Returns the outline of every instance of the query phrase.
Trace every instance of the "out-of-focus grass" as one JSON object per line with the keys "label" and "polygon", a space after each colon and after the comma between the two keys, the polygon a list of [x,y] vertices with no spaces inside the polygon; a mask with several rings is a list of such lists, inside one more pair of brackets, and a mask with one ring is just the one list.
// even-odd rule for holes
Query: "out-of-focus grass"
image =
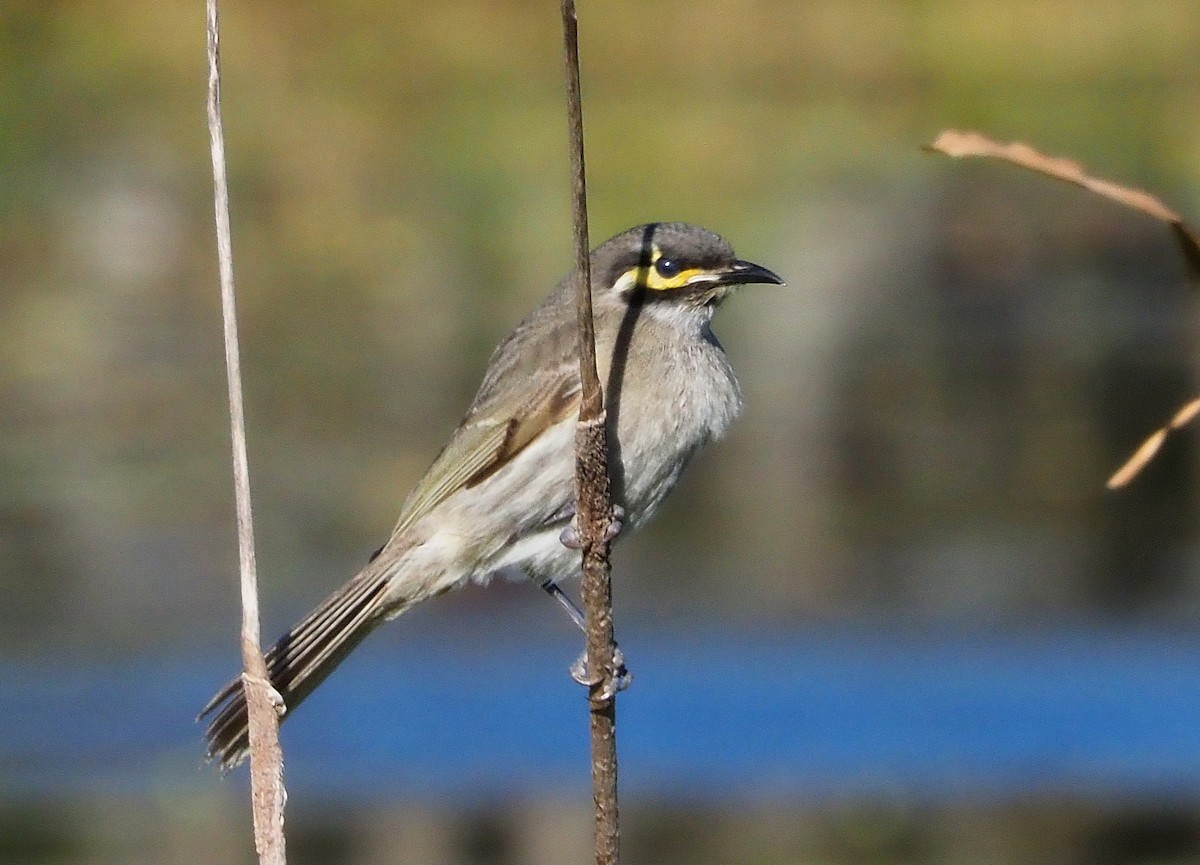
{"label": "out-of-focus grass", "polygon": [[[848,490],[816,445],[841,435],[814,398],[853,381],[872,350],[845,358],[849,327],[882,306],[865,286],[902,299],[930,287],[938,273],[911,269],[944,235],[944,188],[966,189],[980,174],[932,163],[916,149],[943,126],[976,126],[1079,158],[1102,173],[1159,190],[1185,210],[1198,176],[1195,83],[1200,24],[1190,3],[1048,2],[621,2],[581,9],[592,232],[595,241],[644,219],[685,218],[724,232],[743,254],[782,270],[795,288],[736,301],[718,324],[750,393],[750,413],[721,457],[705,458],[644,560],[750,570],[792,611],[855,603],[861,540],[926,544],[953,501],[936,466],[894,495],[921,497],[921,483],[942,490],[932,511]],[[569,264],[566,152],[557,15],[542,3],[358,2],[227,4],[223,12],[225,106],[253,462],[265,561],[284,578],[326,587],[388,528],[398,503],[458,417],[492,346]],[[0,298],[0,581],[17,599],[10,618],[32,632],[54,625],[20,611],[57,609],[63,627],[151,596],[173,599],[146,603],[169,622],[222,603],[211,572],[226,560],[228,503],[206,139],[202,22],[193,2],[8,3],[0,16],[5,73],[0,79],[0,253],[7,277]],[[887,374],[917,376],[902,386],[860,385],[855,430],[883,424],[912,446],[940,417],[961,418],[919,361],[903,361]],[[1031,439],[1031,464],[1049,465],[1090,433],[1066,402],[1055,434]],[[714,577],[721,604],[757,603],[737,580]],[[899,300],[906,333],[932,326],[910,300]],[[67,599],[46,606],[47,567]],[[1050,199],[1077,217],[1099,205]],[[943,409],[909,418],[894,412],[941,403]],[[1015,232],[1029,212],[1006,210]]]}

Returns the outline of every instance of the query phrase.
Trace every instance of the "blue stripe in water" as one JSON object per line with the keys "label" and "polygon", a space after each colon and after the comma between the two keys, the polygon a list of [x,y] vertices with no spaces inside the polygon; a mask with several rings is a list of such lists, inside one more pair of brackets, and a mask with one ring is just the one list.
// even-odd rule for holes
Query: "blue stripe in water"
{"label": "blue stripe in water", "polygon": [[[1152,632],[1081,631],[1005,637],[850,632],[774,635],[626,633],[623,644],[636,680],[618,703],[622,792],[688,798],[712,797],[904,795],[931,798],[1045,793],[1200,797],[1200,639]],[[578,644],[561,633],[438,637],[418,631],[414,636],[374,640],[323,686],[283,729],[292,795],[399,795],[459,797],[587,791],[587,749],[582,690],[565,676]],[[217,785],[215,772],[200,769],[199,729],[191,719],[225,675],[216,663],[177,662],[82,669],[65,661],[0,665],[0,794],[27,797]]]}

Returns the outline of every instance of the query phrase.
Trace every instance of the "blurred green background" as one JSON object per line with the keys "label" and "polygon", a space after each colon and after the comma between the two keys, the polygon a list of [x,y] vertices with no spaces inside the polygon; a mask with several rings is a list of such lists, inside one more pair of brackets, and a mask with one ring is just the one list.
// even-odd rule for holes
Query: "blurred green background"
{"label": "blurred green background", "polygon": [[[1154,191],[1183,212],[1200,213],[1200,16],[1194,2],[619,2],[580,6],[592,240],[656,218],[696,222],[726,235],[741,255],[782,273],[789,287],[743,292],[715,323],[743,382],[748,410],[730,437],[699,459],[657,522],[615,556],[619,628],[713,622],[748,632],[840,626],[1021,633],[1079,623],[1191,632],[1200,621],[1194,444],[1182,433],[1130,491],[1106,493],[1104,478],[1193,392],[1195,316],[1178,256],[1164,227],[1078,191],[998,165],[960,164],[918,150],[943,127],[975,128],[1078,159],[1097,173]],[[275,634],[353,571],[389,532],[401,501],[459,418],[493,345],[561,276],[572,260],[558,4],[349,0],[342,3],[223,3],[224,105],[265,637]],[[0,656],[6,664],[136,665],[148,657],[236,659],[236,562],[206,125],[203,3],[6,2],[0,12],[0,501]],[[1200,860],[1200,811],[1193,800],[1143,805],[1017,799],[998,805],[775,801],[721,815],[721,845],[696,840],[715,806],[677,801],[627,804],[631,862],[1110,862]],[[294,817],[293,861],[555,862],[586,858],[587,804],[405,802],[304,810]],[[204,779],[148,806],[137,795],[1,804],[0,857],[14,862],[207,861],[210,842],[238,862],[251,856],[239,775],[220,786]],[[437,616],[494,621],[546,606],[536,591],[496,587],[446,600]],[[1165,834],[1192,840],[1163,853],[1151,841]]]}

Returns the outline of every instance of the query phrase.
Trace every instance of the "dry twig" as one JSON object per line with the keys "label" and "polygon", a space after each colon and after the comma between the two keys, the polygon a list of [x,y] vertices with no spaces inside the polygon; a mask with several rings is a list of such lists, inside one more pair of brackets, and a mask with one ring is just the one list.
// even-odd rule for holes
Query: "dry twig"
{"label": "dry twig", "polygon": [[1021,142],[1003,143],[996,142],[979,133],[948,130],[941,133],[926,149],[956,158],[971,156],[993,158],[1019,166],[1083,188],[1164,222],[1170,227],[1186,262],[1189,279],[1195,284],[1200,283],[1200,238],[1192,227],[1177,213],[1143,190],[1124,186],[1088,175],[1080,164],[1070,159],[1048,156]]}
{"label": "dry twig", "polygon": [[282,776],[282,757],[278,737],[278,712],[282,702],[270,684],[260,646],[259,621],[254,543],[239,357],[226,168],[220,102],[220,62],[217,0],[206,0],[209,73],[207,111],[213,168],[215,215],[231,425],[239,552],[242,611],[241,646],[244,667],[243,682],[248,702],[252,801],[255,844],[261,865],[286,865],[283,825],[283,809],[286,796]]}
{"label": "dry twig", "polygon": [[1109,479],[1105,485],[1110,489],[1117,489],[1129,483],[1156,454],[1169,434],[1190,423],[1200,412],[1200,397],[1191,401],[1177,411],[1170,421],[1147,438],[1131,456]]}
{"label": "dry twig", "polygon": [[[1183,255],[1189,280],[1195,286],[1200,286],[1200,236],[1180,215],[1149,193],[1089,175],[1080,164],[1070,159],[1048,156],[1023,142],[998,143],[979,133],[948,130],[941,133],[926,149],[953,157],[975,156],[998,159],[1083,188],[1166,223],[1170,228]],[[1187,425],[1200,411],[1200,399],[1195,399],[1179,409],[1169,423],[1149,436],[1127,461],[1111,476],[1106,485],[1111,490],[1128,484],[1156,454],[1169,433]]]}
{"label": "dry twig", "polygon": [[572,175],[573,216],[582,398],[576,436],[576,512],[583,544],[581,589],[587,624],[587,662],[592,681],[589,693],[592,771],[595,812],[595,852],[597,865],[616,865],[620,841],[618,825],[614,650],[609,543],[604,539],[612,517],[605,409],[597,369],[592,315],[578,47],[577,18],[573,0],[561,0]]}

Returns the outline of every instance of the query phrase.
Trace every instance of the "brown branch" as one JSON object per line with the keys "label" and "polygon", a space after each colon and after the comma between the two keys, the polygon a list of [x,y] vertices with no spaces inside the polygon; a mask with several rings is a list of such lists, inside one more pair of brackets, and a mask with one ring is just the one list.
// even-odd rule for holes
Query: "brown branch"
{"label": "brown branch", "polygon": [[283,831],[283,807],[286,796],[282,776],[282,755],[277,734],[281,699],[270,685],[260,643],[255,555],[238,342],[227,181],[220,102],[220,57],[217,0],[206,0],[209,73],[207,111],[213,168],[215,214],[231,426],[238,537],[242,611],[241,644],[244,672],[242,677],[248,703],[252,801],[255,844],[261,865],[286,865],[285,842]]}
{"label": "brown branch", "polygon": [[[1193,227],[1176,212],[1149,193],[1089,175],[1078,162],[1065,158],[1048,156],[1021,142],[999,143],[979,133],[946,130],[924,149],[956,158],[971,156],[997,159],[1078,186],[1154,218],[1168,225],[1185,260],[1189,280],[1193,286],[1200,286],[1200,238]],[[1184,405],[1167,424],[1150,435],[1134,453],[1108,480],[1106,486],[1110,489],[1116,489],[1129,483],[1157,453],[1168,434],[1185,426],[1200,412],[1200,399]]]}
{"label": "brown branch", "polygon": [[589,692],[592,774],[595,811],[595,853],[597,865],[617,865],[619,846],[615,697],[615,670],[609,543],[605,539],[612,514],[604,402],[597,371],[592,307],[579,66],[577,17],[573,0],[561,0],[570,143],[580,365],[582,396],[576,439],[576,517],[583,545],[581,590],[587,626],[587,662],[591,680]]}
{"label": "brown branch", "polygon": [[1117,489],[1128,484],[1157,453],[1169,434],[1189,424],[1200,412],[1200,399],[1194,399],[1179,409],[1168,423],[1151,434],[1115,473],[1109,479],[1105,485],[1110,489]]}
{"label": "brown branch", "polygon": [[1007,162],[1083,188],[1166,223],[1170,227],[1185,260],[1192,285],[1200,284],[1200,236],[1179,214],[1145,191],[1120,185],[1104,179],[1088,175],[1080,164],[1070,159],[1048,156],[1021,142],[997,143],[978,132],[942,131],[925,149],[956,158],[971,156],[992,158]]}

